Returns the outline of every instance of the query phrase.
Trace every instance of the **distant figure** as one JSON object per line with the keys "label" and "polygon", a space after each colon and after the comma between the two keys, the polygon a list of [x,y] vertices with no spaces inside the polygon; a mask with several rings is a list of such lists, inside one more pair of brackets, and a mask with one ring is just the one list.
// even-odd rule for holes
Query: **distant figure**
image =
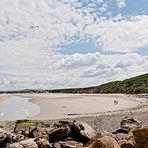
{"label": "distant figure", "polygon": [[118,100],[114,100],[114,105],[117,105],[118,104]]}

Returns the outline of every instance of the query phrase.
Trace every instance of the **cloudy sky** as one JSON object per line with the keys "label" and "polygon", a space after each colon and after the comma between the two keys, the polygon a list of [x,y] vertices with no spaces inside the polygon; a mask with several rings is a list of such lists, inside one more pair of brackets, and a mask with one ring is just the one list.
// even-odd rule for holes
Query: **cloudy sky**
{"label": "cloudy sky", "polygon": [[0,90],[12,90],[29,88],[34,89],[49,89],[73,87],[83,87],[96,85],[115,80],[120,80],[148,72],[148,0],[0,0]]}

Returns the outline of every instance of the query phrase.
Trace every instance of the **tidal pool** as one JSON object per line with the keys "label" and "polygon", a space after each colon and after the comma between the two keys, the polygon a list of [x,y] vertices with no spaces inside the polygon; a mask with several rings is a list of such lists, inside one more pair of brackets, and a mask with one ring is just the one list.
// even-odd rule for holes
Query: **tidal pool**
{"label": "tidal pool", "polygon": [[8,120],[25,119],[30,118],[35,115],[39,113],[40,112],[40,108],[36,104],[29,102],[29,99],[31,99],[26,97],[20,96],[11,96],[9,97],[5,100],[0,103],[0,120]]}

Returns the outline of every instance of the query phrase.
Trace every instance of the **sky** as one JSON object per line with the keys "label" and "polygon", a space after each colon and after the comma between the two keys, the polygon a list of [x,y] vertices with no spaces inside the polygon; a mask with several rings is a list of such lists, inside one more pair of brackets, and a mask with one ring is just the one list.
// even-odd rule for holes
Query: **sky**
{"label": "sky", "polygon": [[51,89],[75,87],[83,87],[94,86],[116,80],[121,80],[148,72],[148,0],[0,0],[0,91],[7,90],[34,89]]}

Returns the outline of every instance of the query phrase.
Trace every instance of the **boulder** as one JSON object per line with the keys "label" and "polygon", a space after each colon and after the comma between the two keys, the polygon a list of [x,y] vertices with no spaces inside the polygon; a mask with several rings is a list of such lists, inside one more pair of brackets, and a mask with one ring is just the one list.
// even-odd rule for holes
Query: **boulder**
{"label": "boulder", "polygon": [[142,125],[141,121],[137,120],[137,119],[125,117],[126,118],[122,119],[121,124],[121,128],[129,130],[129,131],[135,128],[141,128],[142,126]]}
{"label": "boulder", "polygon": [[2,129],[0,129],[0,147],[2,147],[6,145],[7,141],[7,136],[6,132]]}
{"label": "boulder", "polygon": [[136,147],[139,148],[143,148],[141,147],[146,148],[148,148],[148,128],[142,128],[140,129],[136,129],[131,132],[133,133],[136,143]]}
{"label": "boulder", "polygon": [[121,144],[121,148],[148,148],[148,128],[142,128],[138,129],[135,129],[131,130],[127,136],[126,141],[125,141]]}
{"label": "boulder", "polygon": [[12,144],[11,144],[7,147],[10,148],[25,148],[19,143],[14,143]]}
{"label": "boulder", "polygon": [[61,148],[61,144],[59,143],[54,143],[53,146],[53,148]]}
{"label": "boulder", "polygon": [[121,128],[116,130],[116,131],[112,133],[114,134],[121,133],[125,133],[126,134],[131,130],[137,128],[141,128],[142,126],[142,125],[141,121],[137,120],[137,119],[125,117],[126,118],[122,119],[121,124]]}
{"label": "boulder", "polygon": [[93,141],[87,146],[84,148],[122,148],[120,146],[115,139],[109,136],[103,136],[105,137],[97,138]]}
{"label": "boulder", "polygon": [[38,147],[39,148],[49,148],[50,145],[48,140],[44,138],[36,138],[34,141],[37,143]]}
{"label": "boulder", "polygon": [[14,142],[18,142],[24,139],[25,139],[24,135],[17,133],[19,134],[15,133],[12,133],[8,135],[8,140],[10,143]]}
{"label": "boulder", "polygon": [[68,137],[68,136],[70,132],[71,131],[69,126],[67,125],[65,125],[54,129],[49,132],[49,142],[52,143],[56,142],[60,140],[62,140]]}
{"label": "boulder", "polygon": [[8,148],[38,148],[38,146],[32,137],[31,139],[27,139],[19,142],[14,143],[9,145]]}
{"label": "boulder", "polygon": [[80,137],[81,138],[83,143],[86,142],[90,141],[91,140],[96,136],[96,132],[92,129],[93,128],[86,123],[81,121],[75,121],[73,122],[73,126],[74,134],[76,132]]}
{"label": "boulder", "polygon": [[75,141],[74,141],[70,140],[72,141],[60,142],[62,148],[83,148],[83,144],[79,142]]}
{"label": "boulder", "polygon": [[48,137],[49,132],[53,129],[50,128],[35,128],[33,129],[29,132],[28,137],[32,138],[41,137]]}
{"label": "boulder", "polygon": [[135,143],[136,142],[132,141],[123,140],[121,144],[121,148],[137,148],[135,147]]}

